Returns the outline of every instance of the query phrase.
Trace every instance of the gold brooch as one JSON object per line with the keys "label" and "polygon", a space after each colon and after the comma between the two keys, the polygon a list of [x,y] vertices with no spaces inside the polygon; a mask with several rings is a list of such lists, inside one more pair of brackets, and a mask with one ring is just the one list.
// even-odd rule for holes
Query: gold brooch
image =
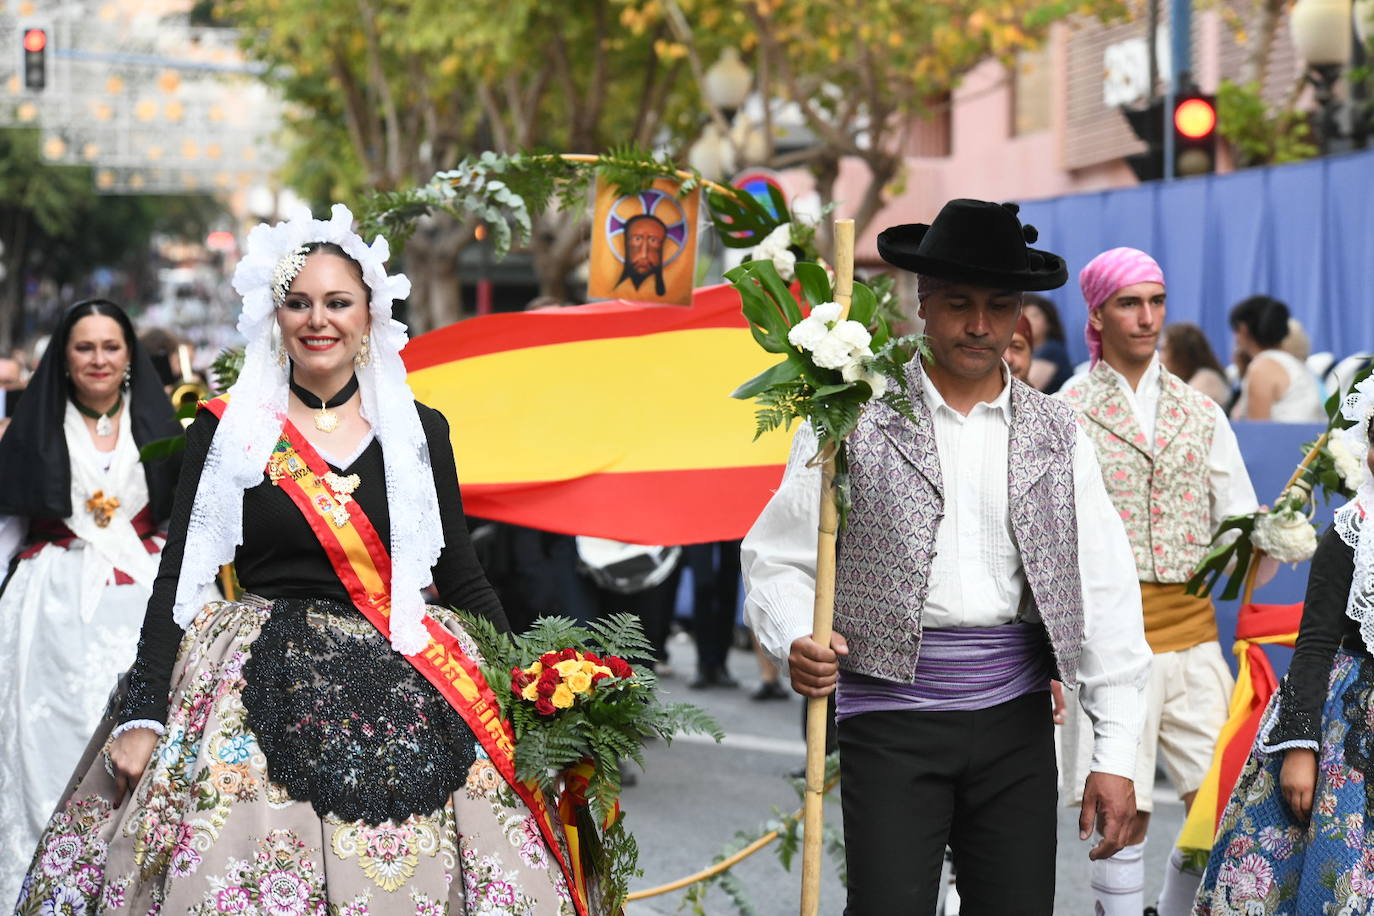
{"label": "gold brooch", "polygon": [[120,507],[120,500],[116,497],[105,497],[102,490],[98,490],[85,502],[85,507],[93,516],[94,520],[98,527],[103,528],[108,527],[114,516],[114,511]]}

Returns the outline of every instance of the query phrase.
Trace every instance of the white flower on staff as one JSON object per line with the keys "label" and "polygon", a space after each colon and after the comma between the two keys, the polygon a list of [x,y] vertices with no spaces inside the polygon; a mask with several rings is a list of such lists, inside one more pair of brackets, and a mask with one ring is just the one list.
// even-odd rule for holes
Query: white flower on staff
{"label": "white flower on staff", "polygon": [[778,226],[751,251],[751,260],[770,260],[782,279],[789,282],[795,277],[796,255],[790,249],[792,242],[791,222],[784,222]]}
{"label": "white flower on staff", "polygon": [[872,391],[872,397],[880,398],[886,393],[888,379],[873,368],[873,359],[861,356],[853,359],[842,368],[842,378],[848,382],[860,381],[868,383]]}
{"label": "white flower on staff", "polygon": [[1253,536],[1254,545],[1269,556],[1282,563],[1299,563],[1310,559],[1315,552],[1317,545],[1316,530],[1303,514],[1288,509],[1270,513],[1261,513],[1256,520]]}
{"label": "white flower on staff", "polygon": [[1326,448],[1340,477],[1347,488],[1353,490],[1358,489],[1364,478],[1365,472],[1365,463],[1353,453],[1345,440],[1341,437],[1333,437],[1328,440]]}
{"label": "white flower on staff", "polygon": [[871,335],[860,322],[840,319],[842,308],[838,303],[828,302],[817,305],[808,317],[789,329],[788,341],[795,346],[811,352],[813,361],[820,368],[841,369],[858,358],[870,356]]}

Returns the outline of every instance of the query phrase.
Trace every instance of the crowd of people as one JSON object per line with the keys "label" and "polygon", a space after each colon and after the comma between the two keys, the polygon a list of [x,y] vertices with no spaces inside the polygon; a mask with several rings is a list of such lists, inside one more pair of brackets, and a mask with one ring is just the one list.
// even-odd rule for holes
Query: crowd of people
{"label": "crowd of people", "polygon": [[[681,576],[690,572],[696,689],[739,687],[727,663],[742,602],[760,666],[756,699],[831,696],[840,765],[850,915],[933,911],[948,847],[965,914],[1053,913],[1058,800],[1078,808],[1097,914],[1140,916],[1156,766],[1188,807],[1206,775],[1232,692],[1211,601],[1184,588],[1223,519],[1258,506],[1230,421],[1322,422],[1325,384],[1309,368],[1287,306],[1257,295],[1231,309],[1235,372],[1223,368],[1197,326],[1167,323],[1167,277],[1148,252],[1111,248],[1076,270],[1090,361],[1072,365],[1062,316],[1041,293],[1067,284],[1071,270],[1008,205],[957,199],[928,224],[892,226],[877,238],[882,258],[915,276],[929,356],[909,365],[910,416],[875,402],[847,444],[852,504],[837,556],[835,637],[825,646],[811,639],[819,491],[815,432],[799,430],[781,483],[744,541],[659,548],[535,531],[465,517],[446,419],[410,396],[391,307],[410,285],[386,270],[387,246],[361,240],[342,206],[326,222],[303,216],[255,231],[235,274],[246,356],[229,395],[204,401],[177,449],[141,462],[140,447],[180,435],[171,394],[197,379],[185,341],[153,328],[139,335],[124,308],[101,298],[71,305],[34,359],[0,358],[0,617],[0,657],[10,674],[0,686],[0,899],[22,913],[401,912],[570,913],[584,910],[561,843],[534,828],[536,815],[492,764],[474,710],[434,688],[425,660],[435,625],[476,655],[453,606],[517,632],[552,610],[584,620],[631,608],[641,617],[662,674]],[[1315,557],[1296,657],[1233,796],[1205,872],[1176,852],[1168,859],[1157,914],[1305,913],[1343,905],[1374,888],[1374,840],[1362,832],[1374,754],[1374,539],[1361,539],[1374,484],[1374,391],[1350,391],[1351,441],[1372,470]],[[1063,721],[1063,762],[1057,762],[1052,728]]]}

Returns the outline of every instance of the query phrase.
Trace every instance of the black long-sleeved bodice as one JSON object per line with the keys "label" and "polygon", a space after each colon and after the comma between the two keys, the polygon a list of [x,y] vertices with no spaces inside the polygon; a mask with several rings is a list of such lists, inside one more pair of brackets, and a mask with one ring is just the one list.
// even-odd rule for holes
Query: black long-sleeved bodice
{"label": "black long-sleeved bodice", "polygon": [[[348,593],[303,515],[289,497],[264,476],[263,482],[244,493],[243,538],[235,556],[237,574],[243,589],[268,599],[293,598],[330,599],[350,604]],[[169,532],[143,626],[138,653],[119,721],[139,719],[165,721],[170,676],[183,632],[171,616],[189,519],[209,448],[218,420],[209,410],[202,410],[187,431],[187,445],[170,521]],[[501,607],[478,562],[466,527],[447,422],[439,412],[417,403],[434,473],[445,546],[432,572],[441,603],[487,617],[503,630],[510,630]],[[330,466],[337,474],[357,474],[361,481],[352,496],[372,523],[383,543],[389,545],[391,530],[385,485],[383,452],[380,442],[374,438],[347,467]]]}
{"label": "black long-sleeved bodice", "polygon": [[1324,706],[1335,653],[1344,639],[1348,645],[1362,646],[1359,625],[1345,614],[1354,571],[1354,550],[1341,537],[1333,525],[1323,536],[1311,563],[1300,629],[1293,658],[1281,689],[1280,715],[1265,743],[1271,747],[1302,742],[1319,743],[1321,715]]}

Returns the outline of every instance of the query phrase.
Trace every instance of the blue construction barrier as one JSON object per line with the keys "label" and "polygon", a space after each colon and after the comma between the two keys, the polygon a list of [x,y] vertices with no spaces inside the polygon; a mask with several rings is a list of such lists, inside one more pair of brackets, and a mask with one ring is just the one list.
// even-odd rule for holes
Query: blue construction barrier
{"label": "blue construction barrier", "polygon": [[1088,358],[1081,332],[1085,313],[1076,280],[1078,271],[1095,255],[1114,246],[1134,246],[1158,259],[1167,277],[1170,322],[1190,321],[1202,327],[1224,365],[1229,359],[1233,342],[1227,318],[1233,304],[1261,292],[1285,300],[1311,337],[1314,352],[1332,351],[1338,358],[1374,347],[1374,286],[1369,277],[1374,261],[1374,208],[1366,191],[1374,177],[1374,150],[1291,164],[1023,203],[1020,216],[1040,230],[1039,246],[1064,255],[1070,268],[1070,284],[1049,294],[1063,315],[1071,357],[1077,362]]}

